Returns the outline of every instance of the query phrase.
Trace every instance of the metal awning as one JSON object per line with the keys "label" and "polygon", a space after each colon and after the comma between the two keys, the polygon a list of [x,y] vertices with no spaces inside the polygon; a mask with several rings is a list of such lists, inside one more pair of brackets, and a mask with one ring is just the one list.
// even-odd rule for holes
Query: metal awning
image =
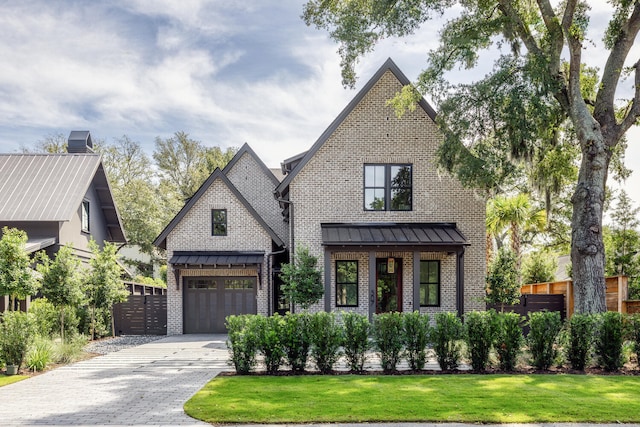
{"label": "metal awning", "polygon": [[337,223],[321,223],[323,245],[328,246],[426,246],[453,247],[468,246],[469,244],[464,236],[454,223],[369,223],[359,224]]}
{"label": "metal awning", "polygon": [[48,238],[40,238],[28,239],[28,240],[25,246],[27,253],[32,253],[46,248],[55,244],[57,239],[54,237],[50,237]]}
{"label": "metal awning", "polygon": [[235,251],[231,252],[227,251],[223,252],[219,251],[175,251],[168,263],[175,265],[198,265],[205,266],[228,265],[240,265],[263,264],[264,252],[239,252]]}

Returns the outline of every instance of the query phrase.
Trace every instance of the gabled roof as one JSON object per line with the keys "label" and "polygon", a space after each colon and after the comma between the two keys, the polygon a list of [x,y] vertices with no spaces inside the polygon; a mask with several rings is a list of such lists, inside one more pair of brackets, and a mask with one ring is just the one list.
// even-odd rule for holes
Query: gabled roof
{"label": "gabled roof", "polygon": [[253,157],[256,162],[261,168],[266,175],[272,180],[274,186],[278,185],[280,181],[277,179],[273,173],[264,163],[251,148],[246,142],[238,151],[225,167],[224,167],[223,171],[226,175],[232,169],[239,160],[245,153]]}
{"label": "gabled roof", "polygon": [[154,241],[155,246],[166,249],[166,239],[170,233],[217,179],[221,180],[254,218],[267,232],[276,244],[280,246],[284,246],[284,243],[255,210],[246,199],[238,190],[227,177],[223,171],[217,168],[215,170],[200,187]]}
{"label": "gabled roof", "polygon": [[[297,162],[294,166],[292,171],[286,175],[282,182],[278,186],[275,191],[277,197],[280,197],[288,192],[286,189],[297,174],[315,154],[330,137],[345,119],[350,115],[353,110],[362,100],[365,96],[382,77],[388,71],[392,72],[403,86],[411,83],[410,81],[394,62],[389,57],[373,76],[335,119],[306,153],[302,153],[303,157],[298,161],[299,155],[283,161],[283,173],[285,165]],[[435,121],[436,113],[423,97],[421,97],[418,104],[427,114],[431,119]]]}
{"label": "gabled roof", "polygon": [[0,154],[0,221],[5,222],[25,221],[30,222],[62,222],[71,220],[79,207],[90,186],[94,182],[100,205],[104,213],[112,242],[126,242],[119,216],[99,154],[85,153],[82,154]]}

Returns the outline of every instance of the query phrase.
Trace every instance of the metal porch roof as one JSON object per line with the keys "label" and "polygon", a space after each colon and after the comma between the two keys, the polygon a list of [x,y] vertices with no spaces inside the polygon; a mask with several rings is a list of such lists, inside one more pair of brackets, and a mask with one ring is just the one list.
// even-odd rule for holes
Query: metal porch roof
{"label": "metal porch roof", "polygon": [[227,251],[223,252],[219,251],[175,251],[169,262],[170,264],[199,265],[204,265],[208,266],[217,265],[237,265],[262,264],[264,257],[264,252],[231,252]]}
{"label": "metal porch roof", "polygon": [[466,238],[454,223],[382,223],[364,224],[326,223],[321,225],[323,245],[328,246],[464,246],[468,245]]}

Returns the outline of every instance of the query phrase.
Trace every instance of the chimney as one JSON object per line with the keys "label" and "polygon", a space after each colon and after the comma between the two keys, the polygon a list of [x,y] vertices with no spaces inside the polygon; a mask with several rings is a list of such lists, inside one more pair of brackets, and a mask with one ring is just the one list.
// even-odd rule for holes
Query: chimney
{"label": "chimney", "polygon": [[91,137],[89,131],[71,131],[68,140],[67,153],[93,153],[93,145]]}

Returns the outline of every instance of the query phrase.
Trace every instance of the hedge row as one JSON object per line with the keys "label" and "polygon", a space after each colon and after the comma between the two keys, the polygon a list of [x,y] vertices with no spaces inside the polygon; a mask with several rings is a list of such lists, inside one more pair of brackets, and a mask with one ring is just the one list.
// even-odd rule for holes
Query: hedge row
{"label": "hedge row", "polygon": [[[467,313],[463,322],[456,314],[449,312],[437,313],[431,323],[429,316],[418,313],[388,313],[375,315],[371,323],[367,316],[351,312],[277,315],[269,317],[258,315],[229,316],[226,320],[230,361],[238,374],[247,374],[256,368],[258,355],[262,355],[267,374],[275,374],[285,365],[295,372],[304,372],[310,360],[321,373],[331,373],[339,358],[343,356],[351,372],[362,372],[371,349],[378,354],[383,372],[394,373],[403,357],[412,370],[422,370],[425,366],[428,348],[432,348],[442,370],[456,370],[464,354],[474,370],[480,372],[490,367],[490,355],[495,353],[499,370],[514,371],[519,356],[525,348],[529,350],[531,365],[540,370],[549,369],[552,365],[562,363],[562,355],[572,369],[581,370],[588,366],[592,353],[597,363],[608,371],[618,370],[623,364],[623,345],[626,338],[633,342],[635,352],[640,351],[640,315],[628,316],[613,312],[596,315],[574,315],[570,321],[562,322],[558,312],[532,312],[527,319],[515,313],[498,313],[490,311]],[[521,331],[526,323],[531,330],[525,340]]]}

